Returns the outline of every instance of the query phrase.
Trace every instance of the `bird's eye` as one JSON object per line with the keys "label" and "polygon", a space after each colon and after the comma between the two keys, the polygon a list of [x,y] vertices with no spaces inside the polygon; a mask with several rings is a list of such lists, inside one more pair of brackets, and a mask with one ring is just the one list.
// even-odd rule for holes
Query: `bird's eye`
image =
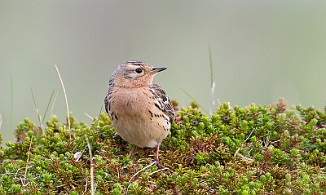
{"label": "bird's eye", "polygon": [[143,70],[140,68],[136,68],[138,69],[135,69],[136,74],[137,73],[141,73]]}

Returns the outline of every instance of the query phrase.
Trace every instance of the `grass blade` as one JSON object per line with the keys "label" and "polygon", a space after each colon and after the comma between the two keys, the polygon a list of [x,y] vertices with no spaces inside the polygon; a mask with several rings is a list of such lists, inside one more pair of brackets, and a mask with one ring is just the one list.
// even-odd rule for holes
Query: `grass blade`
{"label": "grass blade", "polygon": [[11,106],[10,110],[11,108],[10,113],[10,129],[14,128],[13,127],[13,114],[14,100],[14,95],[13,84],[13,80],[11,76]]}
{"label": "grass blade", "polygon": [[[1,131],[2,123],[2,116],[0,112],[0,129]],[[1,143],[1,135],[0,137],[0,145]]]}
{"label": "grass blade", "polygon": [[209,115],[212,116],[215,103],[214,98],[215,86],[215,82],[213,73],[213,69],[212,54],[211,46],[209,44],[209,53],[210,69],[210,79],[211,83],[210,100],[210,108]]}
{"label": "grass blade", "polygon": [[188,92],[181,88],[182,91],[191,99],[193,99],[191,100],[197,102],[199,106],[204,112],[208,113],[207,110],[203,109],[205,108],[199,104],[198,101],[195,100]]}
{"label": "grass blade", "polygon": [[209,56],[210,70],[210,77],[211,87],[212,89],[214,84],[213,73],[213,67],[212,56],[212,52],[210,44],[209,46]]}
{"label": "grass blade", "polygon": [[59,92],[58,90],[56,94],[55,94],[53,102],[51,108],[51,112],[50,110],[51,115],[53,115],[53,111],[55,103],[59,93]]}
{"label": "grass blade", "polygon": [[36,111],[38,120],[40,124],[40,126],[42,130],[42,134],[44,133],[43,130],[43,125],[41,117],[42,119],[42,117],[40,113],[38,108],[37,107],[36,99],[33,91],[32,87],[30,86],[31,91],[34,105],[34,107]]}
{"label": "grass blade", "polygon": [[52,92],[49,100],[46,108],[42,122],[42,124],[43,124],[47,114],[49,108],[52,101],[55,90],[55,88]]}
{"label": "grass blade", "polygon": [[[66,105],[67,114],[68,120],[67,119],[68,126],[68,130],[70,130],[70,114],[68,101],[66,92],[65,88],[61,75],[57,66],[56,64],[55,66],[56,70],[61,84],[62,86],[63,91]],[[70,141],[71,139],[71,132],[70,134]]]}

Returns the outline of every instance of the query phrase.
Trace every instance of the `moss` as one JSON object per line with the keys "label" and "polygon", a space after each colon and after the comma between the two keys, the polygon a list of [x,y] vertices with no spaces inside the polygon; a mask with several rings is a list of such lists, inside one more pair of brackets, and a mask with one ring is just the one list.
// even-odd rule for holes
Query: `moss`
{"label": "moss", "polygon": [[[74,117],[69,117],[71,129],[67,129],[67,123],[60,123],[55,115],[47,122],[42,135],[42,129],[27,119],[17,126],[15,133],[17,139],[13,142],[7,142],[5,147],[0,148],[0,194],[82,194],[91,190],[91,162],[94,169],[93,179],[96,187],[96,194],[123,194],[128,189],[129,194],[260,194],[268,193],[281,194],[322,194],[326,193],[324,168],[326,164],[325,150],[326,120],[326,113],[312,107],[306,108],[299,106],[287,109],[285,100],[280,100],[277,104],[261,106],[253,104],[243,108],[235,105],[232,109],[229,104],[223,103],[210,118],[200,111],[198,105],[194,102],[187,108],[181,108],[177,116],[176,122],[172,124],[171,135],[161,144],[160,159],[161,167],[153,166],[139,173],[133,178],[136,173],[153,161],[154,149],[137,149],[131,158],[127,157],[131,146],[116,135],[107,114],[101,114],[89,125],[76,121]],[[91,161],[86,136],[89,141],[93,158]]]}

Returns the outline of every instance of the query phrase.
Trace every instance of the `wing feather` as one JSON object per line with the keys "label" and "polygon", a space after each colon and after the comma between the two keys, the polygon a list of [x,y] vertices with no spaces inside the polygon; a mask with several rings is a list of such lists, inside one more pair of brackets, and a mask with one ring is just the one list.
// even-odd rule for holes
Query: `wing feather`
{"label": "wing feather", "polygon": [[169,98],[166,94],[164,90],[162,90],[160,86],[158,84],[154,83],[153,83],[151,87],[151,90],[156,99],[158,100],[159,106],[162,111],[169,119],[170,123],[172,123],[173,122],[175,118],[175,114],[172,103],[171,102]]}

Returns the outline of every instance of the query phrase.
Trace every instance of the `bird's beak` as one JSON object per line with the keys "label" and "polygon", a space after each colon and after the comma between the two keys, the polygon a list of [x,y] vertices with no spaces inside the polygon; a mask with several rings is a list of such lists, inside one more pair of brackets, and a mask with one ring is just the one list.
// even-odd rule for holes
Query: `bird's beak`
{"label": "bird's beak", "polygon": [[152,68],[151,72],[155,73],[160,72],[168,68]]}

